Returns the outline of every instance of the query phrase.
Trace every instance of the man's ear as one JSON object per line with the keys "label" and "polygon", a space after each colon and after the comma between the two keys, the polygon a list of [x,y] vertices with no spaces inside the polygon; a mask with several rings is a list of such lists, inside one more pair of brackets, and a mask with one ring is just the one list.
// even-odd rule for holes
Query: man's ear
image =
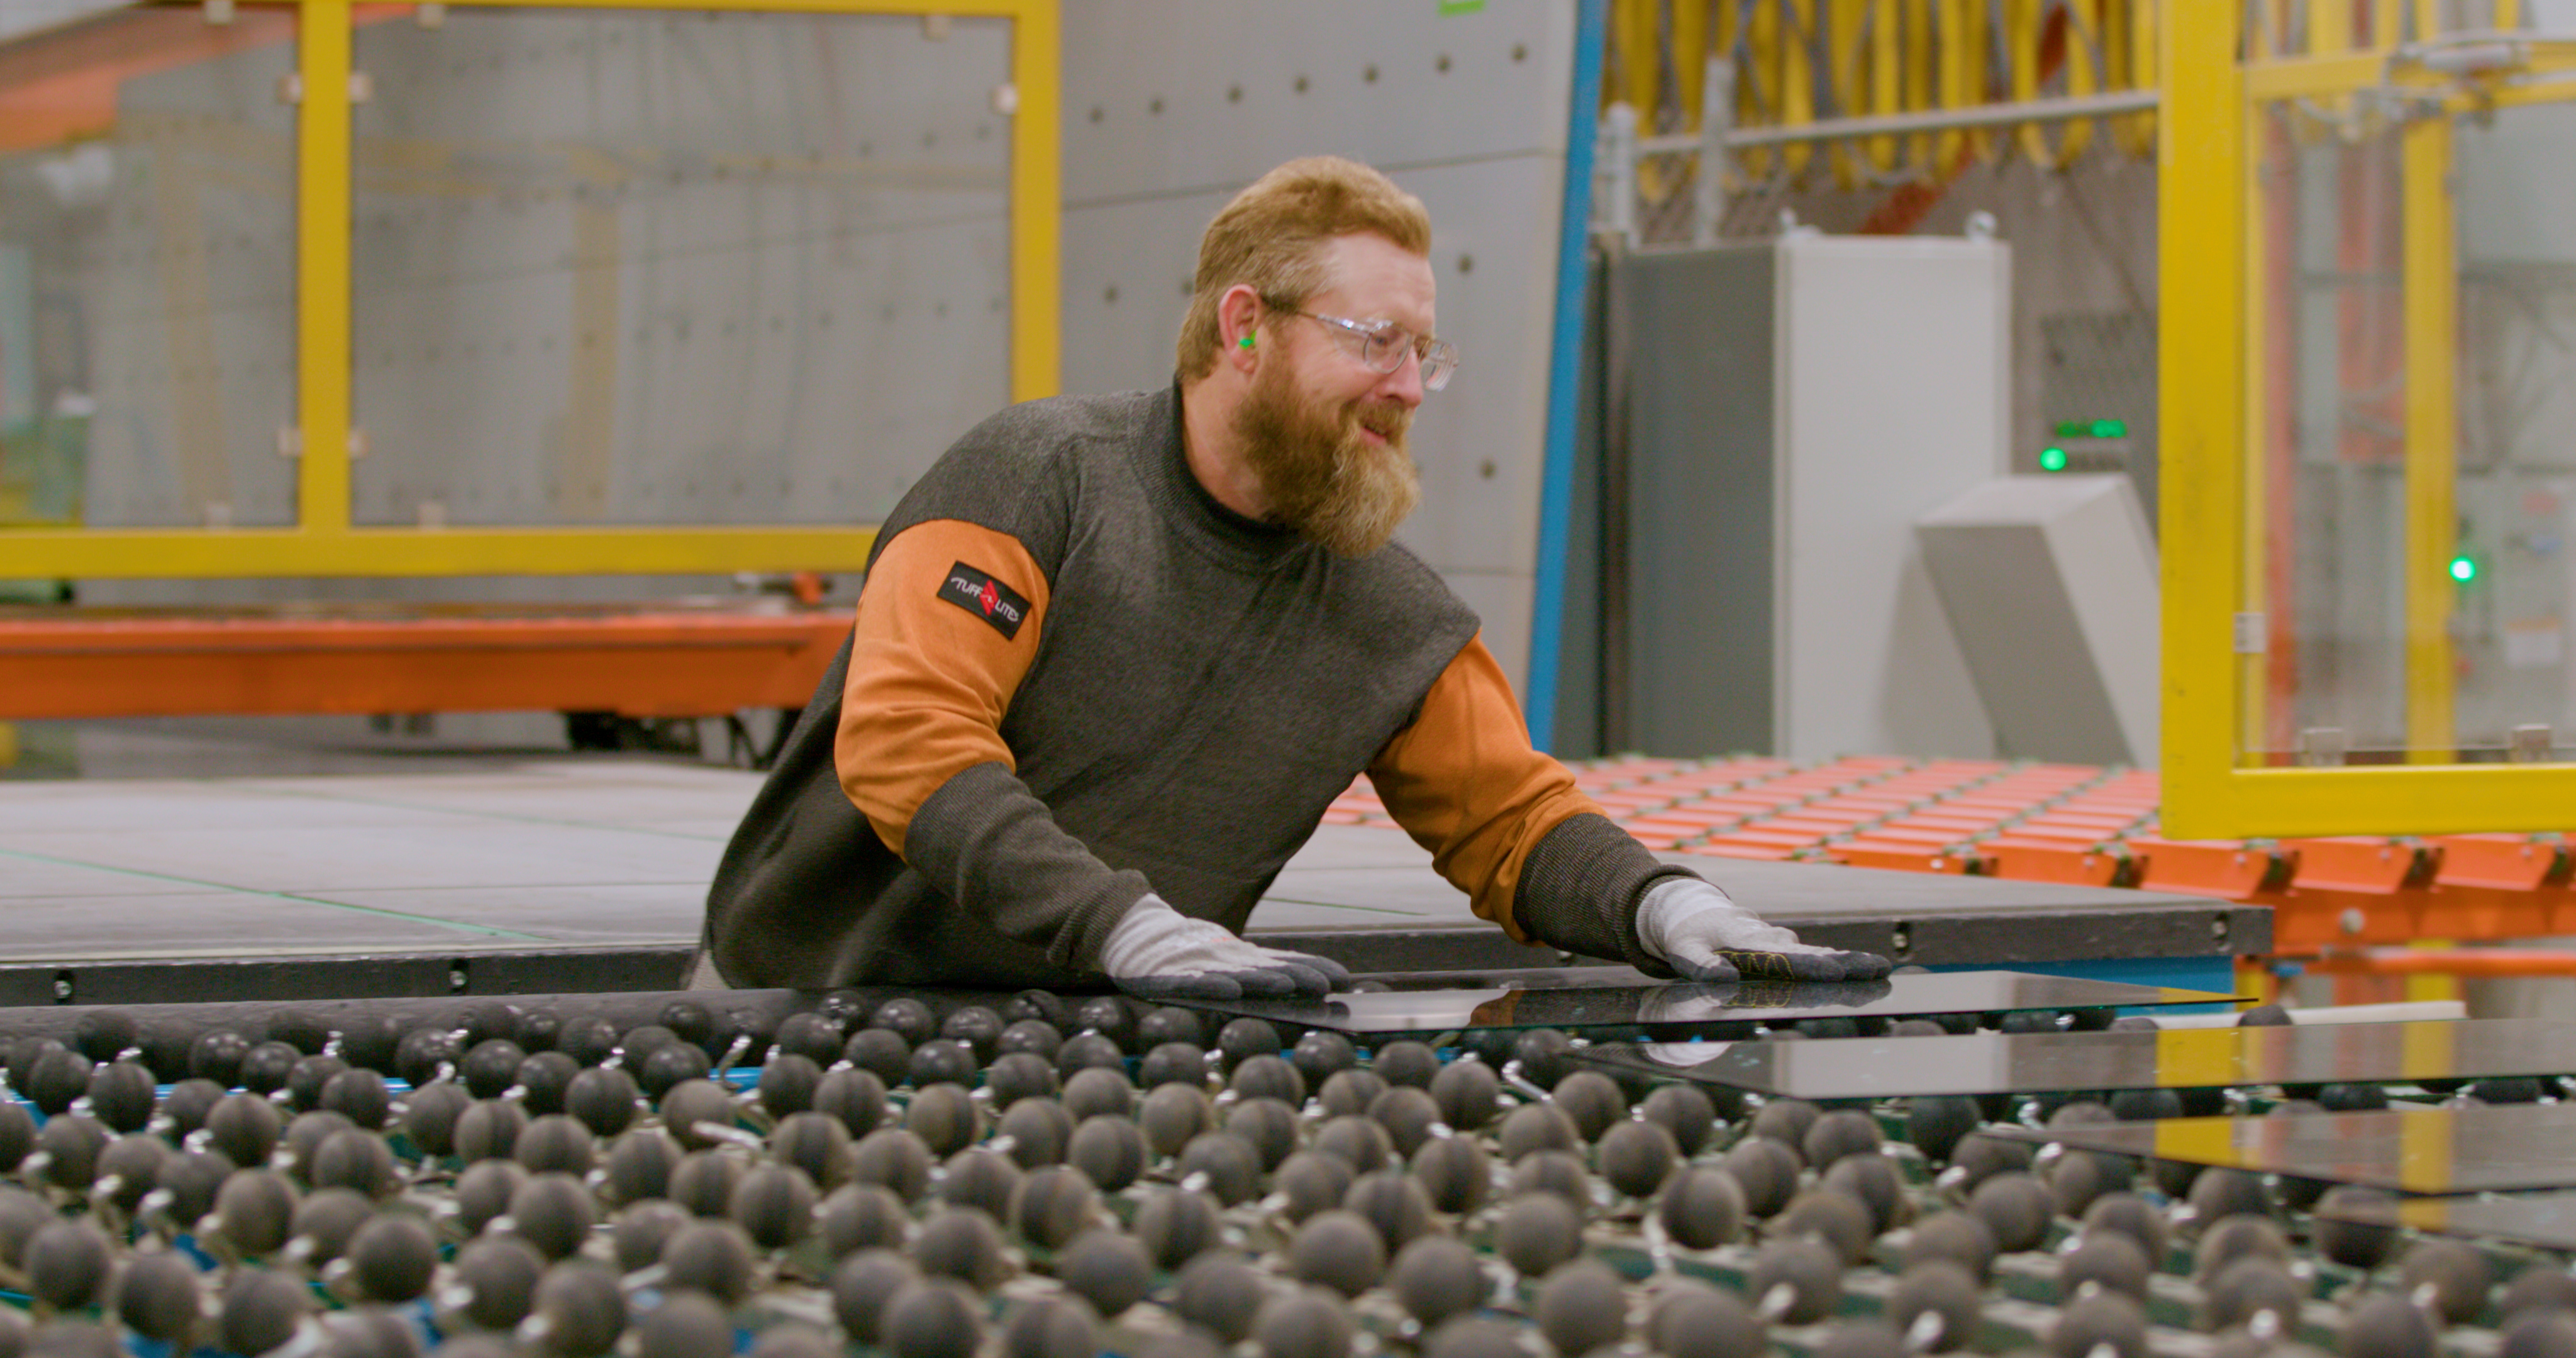
{"label": "man's ear", "polygon": [[1247,376],[1257,367],[1259,348],[1259,326],[1264,310],[1257,291],[1248,284],[1237,284],[1221,296],[1218,309],[1221,360]]}

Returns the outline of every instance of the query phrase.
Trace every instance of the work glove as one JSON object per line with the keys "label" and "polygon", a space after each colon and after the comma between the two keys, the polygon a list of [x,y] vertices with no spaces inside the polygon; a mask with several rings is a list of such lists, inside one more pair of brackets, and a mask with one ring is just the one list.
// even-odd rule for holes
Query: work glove
{"label": "work glove", "polygon": [[1685,979],[1703,982],[1729,982],[1741,979],[1815,981],[1872,980],[1888,975],[1890,962],[1873,954],[1833,950],[1799,942],[1790,930],[1769,924],[1731,900],[1718,888],[1698,878],[1673,876],[1650,886],[1636,914],[1637,938],[1644,951],[1666,963]]}
{"label": "work glove", "polygon": [[1102,949],[1101,967],[1121,990],[1140,997],[1214,1000],[1323,994],[1352,987],[1352,978],[1341,965],[1323,957],[1262,947],[1243,940],[1220,925],[1182,915],[1156,895],[1148,893],[1114,926]]}

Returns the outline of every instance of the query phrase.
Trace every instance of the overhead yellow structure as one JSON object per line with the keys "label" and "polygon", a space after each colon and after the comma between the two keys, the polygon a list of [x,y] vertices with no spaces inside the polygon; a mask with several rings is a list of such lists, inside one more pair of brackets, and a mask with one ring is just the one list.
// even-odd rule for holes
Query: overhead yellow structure
{"label": "overhead yellow structure", "polygon": [[[281,5],[242,5],[240,15],[292,13],[295,42],[294,425],[280,441],[296,461],[295,521],[289,527],[180,529],[31,527],[0,529],[0,578],[112,578],[638,574],[859,569],[874,533],[865,525],[379,527],[356,524],[351,511],[352,405],[352,95],[366,88],[351,67],[353,26],[385,8],[335,0],[289,0]],[[1009,106],[1009,392],[1015,401],[1053,395],[1059,382],[1060,34],[1057,0],[550,0],[446,0],[450,7],[718,14],[907,15],[1000,18],[1011,24]],[[232,15],[232,4],[208,5],[210,19]]]}
{"label": "overhead yellow structure", "polygon": [[[2481,567],[2463,544],[2458,483],[2463,460],[2460,139],[2507,110],[2576,99],[2576,49],[2521,31],[2513,0],[2499,0],[2488,28],[2446,33],[2432,4],[2239,5],[2216,0],[2168,0],[2160,214],[2164,513],[2165,826],[2176,837],[2565,830],[2576,802],[2576,768],[2556,761],[2546,721],[2504,733],[2465,731],[2458,691],[2465,657],[2458,610]],[[2301,459],[2399,478],[2400,521],[2357,530],[2398,538],[2389,575],[2348,583],[2349,600],[2399,617],[2393,668],[2402,713],[2368,765],[2345,762],[2362,750],[2342,724],[2356,679],[2298,651],[2324,642],[2287,594],[2300,554],[2341,529],[2292,497]],[[2320,452],[2297,407],[2342,402],[2339,443]],[[2334,193],[2333,241],[2320,242],[2312,196]],[[2314,267],[2326,248],[2337,269]]]}

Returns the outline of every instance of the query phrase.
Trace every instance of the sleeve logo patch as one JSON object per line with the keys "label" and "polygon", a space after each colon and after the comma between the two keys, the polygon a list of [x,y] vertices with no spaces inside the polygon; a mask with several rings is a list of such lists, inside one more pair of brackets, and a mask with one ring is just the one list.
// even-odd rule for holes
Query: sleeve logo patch
{"label": "sleeve logo patch", "polygon": [[960,561],[955,564],[938,589],[939,598],[978,616],[990,624],[1007,639],[1014,638],[1027,614],[1028,602],[1024,597],[987,574]]}

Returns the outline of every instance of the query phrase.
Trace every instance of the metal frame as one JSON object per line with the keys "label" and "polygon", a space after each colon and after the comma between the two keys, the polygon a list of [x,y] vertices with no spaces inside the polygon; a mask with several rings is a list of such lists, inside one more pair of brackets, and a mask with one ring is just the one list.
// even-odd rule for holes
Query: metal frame
{"label": "metal frame", "polygon": [[[351,400],[352,0],[288,0],[298,13],[297,222],[298,522],[283,529],[0,529],[0,578],[114,578],[728,573],[737,571],[856,570],[864,566],[875,528],[801,525],[383,528],[353,526],[350,509]],[[1012,21],[1011,308],[1010,392],[1014,402],[1054,395],[1060,382],[1060,28],[1058,0],[446,0],[478,8],[685,10],[697,12],[908,14],[1005,18]]]}
{"label": "metal frame", "polygon": [[[2257,158],[2249,133],[2265,104],[2291,98],[2333,99],[2395,89],[2452,115],[2480,107],[2576,99],[2567,44],[2529,36],[2520,83],[2476,89],[2443,78],[2426,56],[2479,34],[2359,51],[2240,61],[2244,9],[2226,0],[2172,0],[2161,28],[2160,275],[2172,281],[2161,302],[2160,371],[2165,493],[2162,506],[2164,690],[2163,827],[2172,838],[2562,830],[2576,795],[2576,765],[2453,764],[2453,585],[2446,575],[2455,533],[2456,239],[2450,118],[2420,118],[2400,133],[2406,413],[2404,424],[2408,739],[2420,764],[2357,767],[2246,767],[2240,751],[2258,745],[2266,686],[2261,644],[2267,523],[2257,433],[2260,308],[2252,289],[2261,250],[2252,184]],[[2430,31],[2431,7],[2416,6],[2419,32]]]}

